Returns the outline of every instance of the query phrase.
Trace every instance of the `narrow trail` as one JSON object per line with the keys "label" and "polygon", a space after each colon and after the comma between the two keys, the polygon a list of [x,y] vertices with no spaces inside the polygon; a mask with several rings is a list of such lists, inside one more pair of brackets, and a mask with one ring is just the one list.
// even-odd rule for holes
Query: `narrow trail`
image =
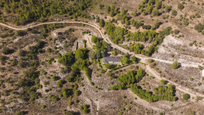
{"label": "narrow trail", "polygon": [[[134,52],[130,52],[130,51],[115,44],[109,39],[108,35],[104,35],[100,29],[100,28],[97,24],[93,23],[80,22],[65,20],[66,21],[61,21],[47,22],[36,24],[36,23],[24,26],[25,27],[18,28],[14,27],[1,23],[0,24],[1,25],[7,27],[11,29],[18,30],[25,30],[29,28],[33,28],[41,25],[53,24],[57,23],[61,23],[82,24],[90,26],[96,29],[100,34],[102,38],[114,48],[115,48],[125,53],[128,53],[132,55],[136,56],[136,57],[141,59],[140,61],[144,63],[146,63],[146,60],[149,59],[154,59],[156,61],[172,64],[174,62],[170,61],[159,59],[149,57],[139,54],[134,54]],[[183,92],[190,94],[192,96],[199,96],[204,97],[204,95],[199,93],[195,93],[195,92],[193,93],[190,89],[186,88],[184,88],[180,85],[176,84],[176,83],[164,78],[161,78],[156,71],[149,67],[149,65],[147,65],[147,70],[151,73],[158,79],[160,80],[163,79],[176,86],[176,90],[177,89]],[[181,63],[182,66],[189,67],[198,67],[199,63]]]}

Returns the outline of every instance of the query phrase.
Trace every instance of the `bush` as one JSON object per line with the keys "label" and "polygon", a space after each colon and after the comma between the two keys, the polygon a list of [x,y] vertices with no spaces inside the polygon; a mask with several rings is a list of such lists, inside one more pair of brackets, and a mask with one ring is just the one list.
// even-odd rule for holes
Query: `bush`
{"label": "bush", "polygon": [[44,70],[43,70],[40,72],[44,75],[46,75],[48,73]]}
{"label": "bush", "polygon": [[16,115],[24,115],[24,112],[23,111],[20,111],[16,112]]}
{"label": "bush", "polygon": [[161,81],[160,79],[160,84],[163,85],[164,85],[166,81],[162,79]]}
{"label": "bush", "polygon": [[43,104],[41,108],[44,109],[47,107],[44,105]]}
{"label": "bush", "polygon": [[68,53],[64,55],[60,58],[59,58],[58,62],[66,66],[70,63],[72,63],[74,60],[74,54],[72,52],[68,52]]}
{"label": "bush", "polygon": [[189,24],[188,19],[185,19],[183,23],[184,25],[188,26]]}
{"label": "bush", "polygon": [[151,26],[149,25],[143,25],[142,28],[145,29],[149,29],[147,30],[151,29]]}
{"label": "bush", "polygon": [[65,110],[64,115],[74,115],[74,112],[70,111],[66,111]]}
{"label": "bush", "polygon": [[57,79],[58,78],[54,75],[53,77],[52,75],[52,80],[56,81]]}
{"label": "bush", "polygon": [[175,29],[174,32],[175,34],[179,34],[180,31],[177,29]]}
{"label": "bush", "polygon": [[132,56],[131,59],[133,62],[138,63],[138,59],[134,56]]}
{"label": "bush", "polygon": [[179,3],[178,5],[178,9],[183,10],[184,8],[183,4]]}
{"label": "bush", "polygon": [[2,53],[4,54],[8,54],[13,53],[12,50],[6,47],[7,48],[3,48]]}
{"label": "bush", "polygon": [[170,66],[174,69],[177,69],[179,67],[179,63],[176,61]]}
{"label": "bush", "polygon": [[183,99],[186,100],[188,100],[190,97],[190,95],[186,93],[186,94],[183,95]]}
{"label": "bush", "polygon": [[176,10],[172,10],[172,15],[175,16],[177,15],[177,11]]}
{"label": "bush", "polygon": [[201,71],[203,68],[203,67],[199,65],[198,66],[198,67]]}
{"label": "bush", "polygon": [[77,90],[75,90],[74,93],[75,96],[79,96],[80,92]]}
{"label": "bush", "polygon": [[25,51],[24,51],[20,49],[18,54],[20,55],[18,56],[25,56]]}
{"label": "bush", "polygon": [[70,101],[72,100],[68,101],[68,105],[72,105],[72,101]]}
{"label": "bush", "polygon": [[199,32],[201,32],[204,28],[204,24],[203,26],[200,22],[199,24],[195,25],[194,29],[198,31]]}
{"label": "bush", "polygon": [[23,31],[19,30],[17,30],[16,33],[17,36],[23,36],[24,35]]}

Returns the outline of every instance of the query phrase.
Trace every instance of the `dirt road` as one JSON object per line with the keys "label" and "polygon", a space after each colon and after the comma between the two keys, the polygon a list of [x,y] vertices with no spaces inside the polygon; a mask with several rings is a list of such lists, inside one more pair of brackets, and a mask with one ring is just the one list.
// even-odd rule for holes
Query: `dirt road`
{"label": "dirt road", "polygon": [[[37,24],[33,24],[27,25],[23,27],[19,28],[14,27],[1,23],[0,24],[1,25],[7,27],[11,29],[18,30],[26,30],[26,29],[35,27],[46,24],[64,23],[80,24],[84,24],[92,27],[96,29],[101,35],[104,40],[105,41],[111,45],[112,47],[117,49],[125,53],[128,53],[137,57],[141,59],[141,62],[146,63],[146,60],[149,59],[153,59],[157,61],[168,63],[173,63],[173,62],[165,60],[157,59],[149,57],[143,56],[145,55],[138,54],[134,54],[134,53],[115,44],[109,39],[108,35],[104,35],[100,29],[100,28],[97,24],[93,23],[94,24],[83,22],[70,21],[66,20],[67,21],[62,21],[46,22]],[[154,70],[149,67],[149,65],[147,65],[147,71],[148,71],[153,74],[156,78],[160,80],[163,79],[176,86],[176,90],[177,89],[183,92],[190,94],[192,96],[199,96],[204,97],[204,95],[203,95],[199,93],[194,93],[187,88],[183,88],[183,87],[171,81],[164,78],[161,78]],[[199,64],[197,63],[193,63],[189,64],[185,63],[186,64],[182,63],[180,64],[185,66],[192,67],[198,67]]]}

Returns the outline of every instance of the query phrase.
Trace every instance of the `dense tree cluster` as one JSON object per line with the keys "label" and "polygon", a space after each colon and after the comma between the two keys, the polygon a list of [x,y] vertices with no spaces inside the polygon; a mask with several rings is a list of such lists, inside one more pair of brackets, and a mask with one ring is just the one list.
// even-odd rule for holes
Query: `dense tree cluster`
{"label": "dense tree cluster", "polygon": [[68,52],[67,54],[63,55],[64,56],[59,55],[59,60],[58,62],[68,67],[69,66],[71,66],[71,72],[69,73],[69,77],[66,78],[68,82],[75,82],[80,76],[80,70],[84,70],[85,72],[85,74],[90,81],[90,74],[89,69],[88,67],[90,63],[89,64],[88,55],[88,50],[84,48],[80,48],[75,51],[75,54],[71,53],[73,52]]}
{"label": "dense tree cluster", "polygon": [[124,34],[125,36],[126,30],[123,28],[117,27],[113,24],[110,22],[109,22],[105,24],[105,29],[107,33],[109,36],[109,37],[115,44],[122,43],[124,39]]}
{"label": "dense tree cluster", "polygon": [[138,71],[134,71],[134,70],[129,71],[125,74],[119,76],[117,79],[119,82],[119,84],[112,86],[114,87],[109,88],[109,90],[113,90],[124,89],[125,87],[129,87],[129,85],[139,82],[145,75],[145,74],[144,70],[140,69]]}
{"label": "dense tree cluster", "polygon": [[67,52],[67,53],[60,58],[59,58],[58,62],[66,66],[70,63],[72,63],[73,62],[75,58],[73,53],[71,52]]}
{"label": "dense tree cluster", "polygon": [[136,95],[142,99],[143,99],[149,102],[153,102],[155,101],[162,100],[175,101],[176,99],[176,98],[173,94],[174,90],[172,85],[170,84],[167,88],[166,86],[155,88],[153,90],[155,94],[152,94],[151,92],[144,90],[140,87],[136,85],[132,84],[131,83],[131,88],[132,92],[136,94]]}
{"label": "dense tree cluster", "polygon": [[[153,42],[151,46],[149,47],[147,51],[143,50],[143,48],[142,44],[138,43],[130,44],[130,47],[125,47],[131,51],[134,51],[136,53],[141,53],[145,55],[150,56],[153,54],[156,49],[157,45],[161,44],[165,36],[170,34],[171,27],[168,27],[164,29],[158,33],[157,34],[155,30],[150,30],[142,32],[138,31],[133,33],[125,29],[120,27],[116,27],[115,25],[110,22],[109,22],[105,24],[105,29],[110,38],[113,42],[117,44],[122,43],[125,37],[126,37],[127,40],[140,41],[147,42],[145,41]],[[159,24],[159,22],[157,19],[155,22],[155,28],[158,28]],[[139,22],[135,22],[133,19],[131,22],[132,24],[137,23],[141,23]]]}
{"label": "dense tree cluster", "polygon": [[4,49],[3,47],[2,53],[5,54],[9,54],[13,53],[13,50],[9,49],[11,48],[6,47]]}
{"label": "dense tree cluster", "polygon": [[128,64],[132,61],[130,59],[129,61],[129,56],[127,55],[123,55],[121,58],[120,56],[120,60],[122,64]]}
{"label": "dense tree cluster", "polygon": [[106,6],[105,8],[106,12],[110,14],[111,17],[115,16],[118,11],[117,8],[116,9],[114,5],[110,5],[112,6]]}
{"label": "dense tree cluster", "polygon": [[195,25],[194,29],[198,31],[198,32],[202,32],[204,28],[204,24],[198,23],[200,24]]}
{"label": "dense tree cluster", "polygon": [[148,13],[148,14],[152,14],[152,12],[154,16],[159,16],[159,11],[158,10],[162,9],[160,8],[165,8],[165,11],[168,12],[171,10],[171,6],[164,6],[164,4],[162,4],[162,0],[161,1],[159,0],[143,0],[138,6],[141,12],[145,15]]}
{"label": "dense tree cluster", "polygon": [[105,57],[107,52],[112,50],[112,47],[104,41],[101,39],[94,36],[92,36],[91,41],[92,43],[96,43],[95,44],[93,47],[95,50],[96,48],[96,53],[93,51],[91,55],[92,60],[93,59],[97,59],[95,58],[99,59]]}
{"label": "dense tree cluster", "polygon": [[136,21],[138,20],[131,19],[131,25],[135,27],[137,30],[142,24],[142,22],[140,21]]}
{"label": "dense tree cluster", "polygon": [[[62,15],[67,14],[70,16],[76,17],[79,16],[88,18],[88,16],[84,14],[80,13],[80,11],[82,11],[89,7],[91,5],[91,1],[89,0],[76,0],[74,3],[74,5],[66,5],[69,4],[69,1],[64,1],[66,0],[60,1],[50,1],[32,0],[3,0],[1,1],[0,2],[0,7],[8,14],[14,16],[13,18],[12,16],[12,22],[17,25],[21,24],[22,25],[32,21],[43,21],[49,17],[50,16],[58,14],[58,15]],[[5,22],[6,20],[3,14],[1,16],[3,21]]]}

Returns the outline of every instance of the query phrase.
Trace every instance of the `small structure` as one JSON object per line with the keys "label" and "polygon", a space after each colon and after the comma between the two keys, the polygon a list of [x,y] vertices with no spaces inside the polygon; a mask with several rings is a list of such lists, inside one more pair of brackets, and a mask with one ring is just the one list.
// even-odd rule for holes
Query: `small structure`
{"label": "small structure", "polygon": [[79,48],[80,44],[84,43],[82,42],[84,41],[80,40],[76,42],[76,50]]}
{"label": "small structure", "polygon": [[58,35],[58,32],[55,30],[54,32],[53,30],[54,36],[56,36]]}
{"label": "small structure", "polygon": [[122,64],[120,60],[120,57],[104,57],[103,60],[103,64],[109,63],[112,64],[116,64],[121,65]]}

